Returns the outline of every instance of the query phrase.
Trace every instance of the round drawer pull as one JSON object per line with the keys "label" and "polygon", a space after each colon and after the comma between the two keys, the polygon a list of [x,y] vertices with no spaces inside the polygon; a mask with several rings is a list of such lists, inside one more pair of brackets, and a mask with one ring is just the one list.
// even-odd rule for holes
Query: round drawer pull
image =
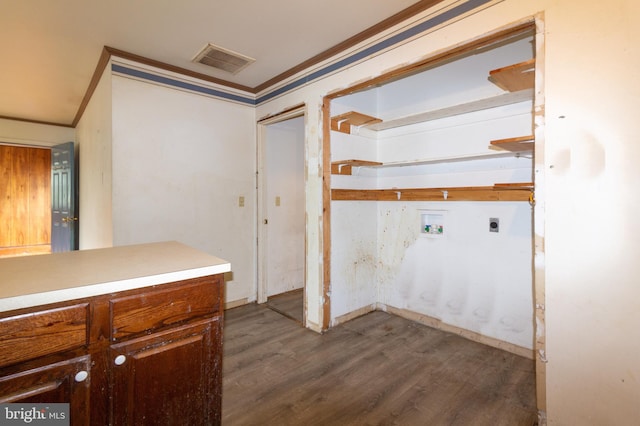
{"label": "round drawer pull", "polygon": [[83,371],[78,372],[75,376],[75,381],[78,382],[82,382],[86,380],[88,376],[88,372],[83,370]]}
{"label": "round drawer pull", "polygon": [[119,355],[115,358],[114,362],[116,365],[120,365],[124,364],[126,360],[126,356],[124,355]]}

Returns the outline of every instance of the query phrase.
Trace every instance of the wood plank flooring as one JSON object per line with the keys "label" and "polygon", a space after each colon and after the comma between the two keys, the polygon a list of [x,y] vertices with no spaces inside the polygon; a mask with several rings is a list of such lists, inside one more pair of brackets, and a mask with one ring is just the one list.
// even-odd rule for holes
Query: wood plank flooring
{"label": "wood plank flooring", "polygon": [[303,323],[303,289],[299,289],[269,297],[266,304],[267,307],[288,317],[296,321],[301,324]]}
{"label": "wood plank flooring", "polygon": [[345,323],[321,335],[303,328],[295,322],[262,305],[251,304],[225,311],[225,326],[223,372],[223,425],[435,425],[512,426],[536,424],[534,361],[530,360],[382,312],[374,312]]}

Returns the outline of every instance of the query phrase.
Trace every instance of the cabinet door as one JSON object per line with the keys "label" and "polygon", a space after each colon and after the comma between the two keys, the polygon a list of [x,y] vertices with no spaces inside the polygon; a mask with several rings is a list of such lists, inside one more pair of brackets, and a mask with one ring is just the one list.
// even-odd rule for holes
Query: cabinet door
{"label": "cabinet door", "polygon": [[84,356],[8,375],[0,378],[0,403],[69,403],[71,425],[89,425],[90,365],[90,356]]}
{"label": "cabinet door", "polygon": [[114,425],[203,425],[220,424],[221,414],[221,321],[216,318],[190,325],[186,325],[169,331],[154,334],[112,346],[110,352],[112,365],[112,417]]}

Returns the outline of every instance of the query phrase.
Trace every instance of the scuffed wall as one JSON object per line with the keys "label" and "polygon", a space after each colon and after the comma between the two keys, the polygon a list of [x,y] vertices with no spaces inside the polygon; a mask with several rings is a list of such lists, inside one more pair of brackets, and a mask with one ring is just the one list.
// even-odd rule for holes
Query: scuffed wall
{"label": "scuffed wall", "polygon": [[[436,203],[419,202],[409,203],[382,202],[378,207],[380,259],[380,301],[387,305],[429,316],[451,325],[529,349],[533,347],[531,207],[526,203],[464,202]],[[443,235],[432,236],[421,232],[421,214],[444,215],[445,222]],[[489,218],[500,218],[500,233],[489,232]]]}

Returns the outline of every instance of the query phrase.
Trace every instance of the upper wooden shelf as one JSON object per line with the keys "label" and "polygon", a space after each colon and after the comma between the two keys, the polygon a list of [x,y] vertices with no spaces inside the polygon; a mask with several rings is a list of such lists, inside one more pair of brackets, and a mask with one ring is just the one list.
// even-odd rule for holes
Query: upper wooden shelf
{"label": "upper wooden shelf", "polygon": [[384,164],[380,162],[361,160],[352,159],[350,160],[345,160],[333,162],[331,164],[331,174],[350,175],[352,174],[352,167],[373,166],[379,166]]}
{"label": "upper wooden shelf", "polygon": [[534,95],[535,59],[530,60],[490,71],[488,79],[502,89],[508,92],[498,95],[410,115],[405,117],[393,118],[384,120],[354,111],[338,115],[331,118],[331,129],[349,134],[351,133],[351,126],[361,126],[369,130],[377,131],[400,127],[494,108],[532,100]]}
{"label": "upper wooden shelf", "polygon": [[400,167],[459,162],[475,160],[503,158],[515,156],[512,151],[501,151],[496,150],[488,152],[439,157],[391,162],[384,163],[380,162],[352,159],[335,161],[331,163],[331,174],[352,175],[352,167],[372,167],[377,168]]}
{"label": "upper wooden shelf", "polygon": [[331,130],[333,130],[348,134],[352,133],[351,132],[351,126],[361,126],[367,124],[379,123],[383,120],[368,115],[353,111],[345,113],[335,116],[331,118]]}
{"label": "upper wooden shelf", "polygon": [[491,141],[489,146],[513,152],[517,152],[521,153],[526,152],[532,152],[533,150],[535,138],[531,135],[532,136],[524,136]]}
{"label": "upper wooden shelf", "polygon": [[377,123],[369,123],[364,126],[367,129],[378,131],[430,121],[484,110],[513,104],[533,99],[533,89],[527,89],[511,93],[507,93],[438,109],[428,111],[399,118],[381,121]]}
{"label": "upper wooden shelf", "polygon": [[534,88],[535,66],[535,59],[531,59],[527,61],[490,71],[489,76],[489,81],[490,81],[502,89],[511,92]]}

